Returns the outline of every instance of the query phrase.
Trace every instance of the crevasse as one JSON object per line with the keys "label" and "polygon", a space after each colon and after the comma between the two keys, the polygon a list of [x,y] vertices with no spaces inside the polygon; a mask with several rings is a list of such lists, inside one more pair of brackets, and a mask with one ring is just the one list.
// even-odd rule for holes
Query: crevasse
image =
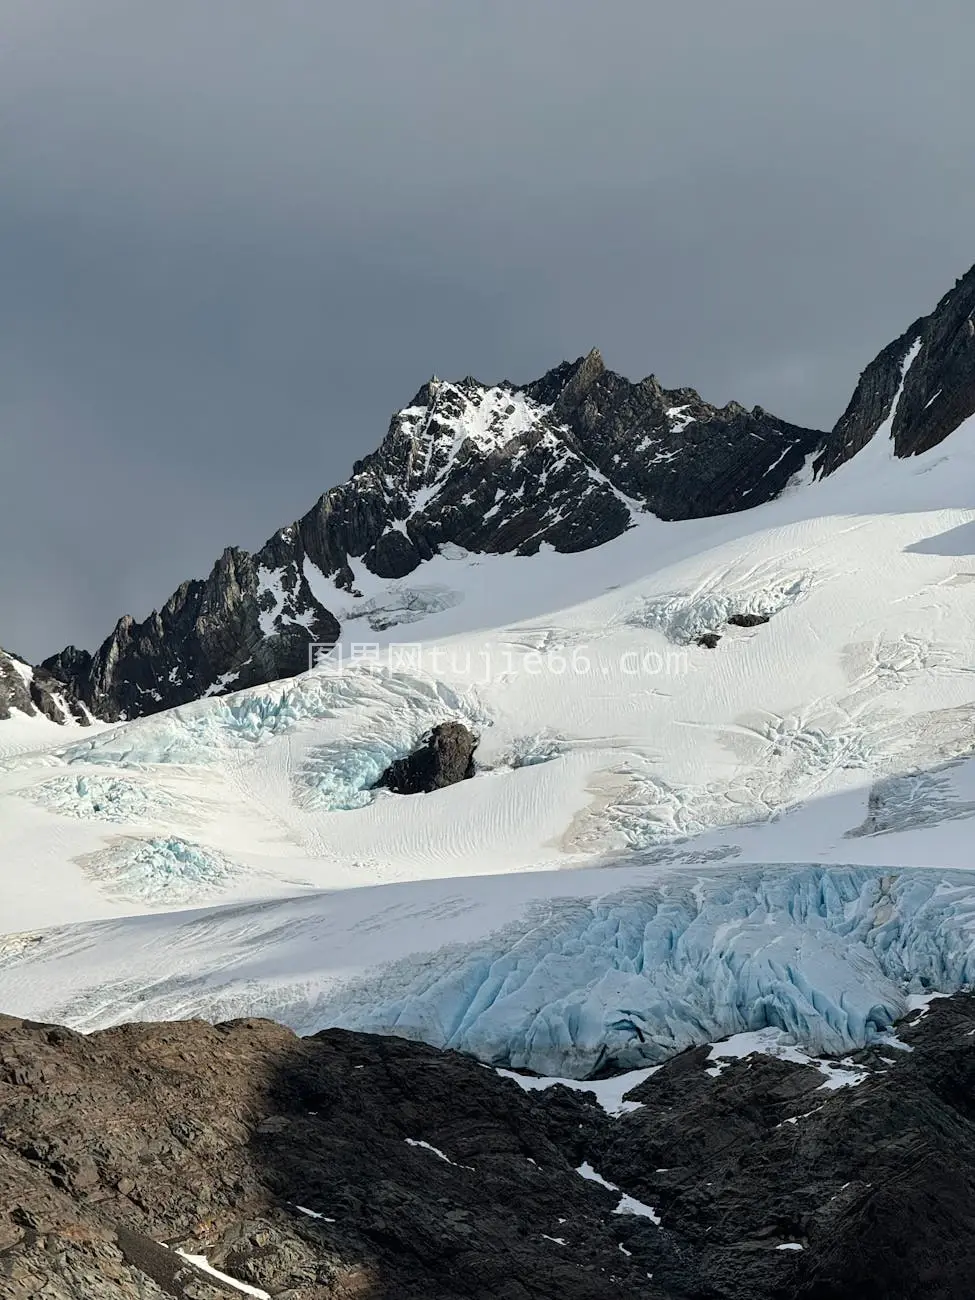
{"label": "crevasse", "polygon": [[391,1033],[469,1052],[486,1062],[578,1079],[601,1070],[638,1068],[695,1044],[768,1027],[782,1029],[815,1053],[843,1053],[884,1036],[907,1007],[907,994],[929,990],[954,991],[975,980],[975,877],[818,866],[703,879],[675,878],[659,886],[596,900],[555,900],[500,934],[422,959],[409,959],[318,1001],[313,1013],[315,1023]]}

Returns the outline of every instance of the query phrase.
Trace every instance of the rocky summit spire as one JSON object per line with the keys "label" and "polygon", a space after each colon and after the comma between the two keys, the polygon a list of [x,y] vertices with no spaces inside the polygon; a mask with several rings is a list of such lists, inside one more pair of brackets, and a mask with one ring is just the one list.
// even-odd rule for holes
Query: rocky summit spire
{"label": "rocky summit spire", "polygon": [[914,321],[906,331],[880,352],[862,373],[850,403],[830,435],[817,465],[820,474],[830,474],[859,451],[878,433],[891,439],[895,456],[908,457],[921,454],[943,441],[975,412],[975,266],[943,297],[933,312]]}

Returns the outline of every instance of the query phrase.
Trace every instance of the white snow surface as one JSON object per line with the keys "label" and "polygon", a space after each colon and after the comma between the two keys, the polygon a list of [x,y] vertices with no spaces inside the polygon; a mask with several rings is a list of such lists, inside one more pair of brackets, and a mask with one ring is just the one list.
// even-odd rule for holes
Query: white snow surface
{"label": "white snow surface", "polygon": [[180,1248],[175,1251],[199,1270],[237,1291],[260,1300],[271,1300],[270,1293],[266,1291],[235,1279],[211,1266],[206,1257],[202,1255],[190,1254]]}
{"label": "white snow surface", "polygon": [[[975,507],[975,420],[928,454],[896,462],[885,431],[825,482],[800,479],[776,502],[733,516],[668,524],[645,515],[617,540],[583,554],[471,555],[451,546],[404,580],[384,581],[355,565],[355,594],[329,597],[344,626],[339,650],[302,677],[184,706],[143,720],[86,730],[29,718],[0,723],[0,1010],[89,1029],[142,1017],[271,1015],[305,1032],[334,1024],[399,1034],[469,1051],[487,1064],[575,1081],[611,1069],[646,1070],[687,1045],[766,1031],[809,1054],[838,1056],[884,1036],[915,999],[975,982],[975,890],[968,823],[975,810]],[[476,778],[432,795],[404,798],[370,788],[389,761],[410,751],[430,726],[455,717],[480,733]],[[726,624],[734,613],[768,613],[769,622],[747,629]],[[721,633],[715,650],[694,644],[701,630]]]}
{"label": "white snow surface", "polygon": [[[621,1193],[619,1201],[613,1213],[626,1214],[649,1218],[655,1225],[660,1226],[661,1219],[654,1209],[625,1193]],[[588,1162],[584,1162],[576,1171],[580,1176],[614,1192],[620,1192],[619,1188],[596,1172]]]}
{"label": "white snow surface", "polygon": [[575,1090],[592,1093],[597,1104],[612,1118],[641,1108],[643,1103],[626,1099],[626,1094],[655,1073],[661,1066],[652,1066],[647,1068],[628,1071],[604,1079],[583,1081],[567,1078],[527,1075],[499,1068],[497,1072],[503,1077],[510,1078],[526,1091],[544,1090],[559,1085]]}

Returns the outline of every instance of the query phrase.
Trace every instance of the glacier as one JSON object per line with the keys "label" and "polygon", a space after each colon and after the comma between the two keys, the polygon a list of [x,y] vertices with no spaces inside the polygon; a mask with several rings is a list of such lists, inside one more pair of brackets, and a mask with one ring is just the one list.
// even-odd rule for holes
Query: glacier
{"label": "glacier", "polygon": [[168,813],[176,806],[176,800],[166,791],[147,783],[120,776],[103,777],[93,774],[58,777],[23,791],[23,796],[44,807],[69,817],[110,822],[126,822],[143,820]]}
{"label": "glacier", "polygon": [[[427,881],[122,918],[0,940],[0,985],[12,1013],[63,1022],[86,1031],[135,1019],[271,1017],[304,1034],[334,1027],[401,1036],[464,1052],[490,1066],[577,1081],[651,1068],[683,1049],[736,1036],[763,1052],[794,1043],[810,1056],[840,1058],[867,1044],[890,1044],[892,1025],[933,993],[951,993],[975,985],[975,874],[966,871],[737,863],[706,870],[673,867],[650,883],[613,888],[634,867],[551,874],[573,877],[559,895],[541,896],[529,877],[477,878],[464,883]],[[610,888],[593,896],[593,881],[602,875]]]}
{"label": "glacier", "polygon": [[729,581],[729,574],[722,574],[720,582],[696,591],[661,595],[640,600],[622,614],[622,621],[629,626],[659,631],[675,644],[688,644],[704,633],[723,630],[730,617],[749,615],[768,619],[804,599],[818,583],[817,575],[809,572],[783,573],[775,566],[770,565],[749,572],[741,581]]}
{"label": "glacier", "polygon": [[[644,516],[606,547],[567,556],[543,549],[532,557],[438,554],[418,580],[365,580],[357,564],[344,662],[323,662],[303,676],[81,733],[26,719],[0,758],[0,1008],[89,1030],[135,1018],[271,1016],[307,1033],[332,1025],[410,1036],[469,1053],[491,1066],[574,1080],[652,1066],[685,1047],[737,1035],[780,1035],[812,1053],[839,1056],[884,1037],[915,998],[972,984],[974,895],[966,821],[975,812],[972,557],[929,545],[975,517],[963,485],[975,475],[975,420],[954,435],[952,457],[895,462],[879,439],[834,475],[753,511],[716,520],[666,523]],[[479,734],[478,778],[412,801],[369,790],[384,767],[443,719],[458,718]],[[427,608],[417,671],[390,670],[351,653],[368,625]],[[715,650],[692,645],[699,632],[746,613],[770,616],[760,627],[727,629]],[[393,625],[370,629],[369,647],[400,665],[401,635]],[[630,670],[651,654],[662,670]]]}
{"label": "glacier", "polygon": [[435,959],[408,958],[317,1002],[315,1022],[414,1038],[469,1053],[488,1063],[573,1078],[655,1064],[686,1048],[748,1031],[778,1028],[813,1054],[840,1055],[883,1038],[907,1009],[909,994],[967,988],[975,978],[975,877],[811,866],[691,879],[678,875],[657,887],[594,900],[553,900],[492,938],[437,953]]}

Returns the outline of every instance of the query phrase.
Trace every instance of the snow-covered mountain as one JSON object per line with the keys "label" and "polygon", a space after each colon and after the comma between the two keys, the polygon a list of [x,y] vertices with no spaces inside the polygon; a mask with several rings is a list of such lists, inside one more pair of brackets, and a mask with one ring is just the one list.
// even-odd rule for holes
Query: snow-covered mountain
{"label": "snow-covered mountain", "polygon": [[355,589],[353,566],[357,561],[369,578],[402,579],[451,544],[478,553],[530,555],[545,547],[576,553],[618,537],[647,509],[665,520],[691,518],[738,510],[776,496],[824,436],[732,403],[718,410],[689,389],[663,390],[653,376],[634,384],[607,369],[596,351],[524,387],[432,380],[394,417],[379,450],[355,465],[351,480],[325,493],[303,518],[277,532],[255,556],[235,548],[226,550],[206,580],[185,583],[143,623],[126,616],[94,655],[69,647],[43,664],[103,718],[138,717],[197,698],[291,676],[307,668],[309,642],[330,644],[338,635],[337,615]]}
{"label": "snow-covered mountain", "polygon": [[693,389],[664,390],[652,375],[635,384],[607,369],[596,350],[524,386],[432,380],[395,416],[378,450],[355,465],[351,479],[325,493],[305,516],[275,533],[256,555],[228,547],[206,579],[186,582],[142,623],[126,615],[94,655],[71,646],[44,661],[43,667],[104,720],[139,717],[199,698],[273,681],[305,671],[311,642],[326,645],[337,639],[340,619],[354,617],[357,567],[371,580],[404,578],[453,545],[481,554],[534,554],[546,547],[569,554],[602,545],[631,527],[646,511],[666,521],[699,518],[747,509],[775,498],[813,454],[818,475],[828,475],[860,451],[889,419],[903,378],[903,393],[890,431],[896,456],[914,456],[940,443],[975,411],[975,268],[944,297],[932,314],[916,321],[866,368],[846,411],[830,434],[793,426],[756,407],[751,412],[733,402],[719,409],[703,401]]}
{"label": "snow-covered mountain", "polygon": [[895,455],[905,457],[922,454],[942,442],[975,412],[975,266],[943,297],[932,313],[920,318],[878,355],[862,374],[850,403],[828,439],[819,466],[828,474],[855,455],[887,421]]}
{"label": "snow-covered mountain", "polygon": [[8,721],[12,718],[24,719],[42,716],[55,723],[75,722],[84,727],[92,722],[91,714],[64,683],[42,668],[34,667],[21,658],[0,648],[0,721]]}
{"label": "snow-covered mountain", "polygon": [[[97,658],[98,701],[127,706],[117,690],[192,692],[200,698],[126,723],[60,726],[19,713],[31,670],[12,661],[11,721],[0,726],[0,832],[4,883],[0,1007],[89,1029],[134,1017],[271,1015],[303,1030],[338,1024],[460,1047],[486,1061],[564,1076],[657,1062],[683,1047],[739,1032],[777,1028],[817,1051],[845,1051],[882,1038],[919,993],[965,987],[975,976],[967,828],[975,807],[973,644],[975,640],[975,418],[965,419],[968,278],[869,368],[831,441],[737,408],[708,409],[691,394],[618,379],[594,355],[525,389],[431,382],[395,420],[380,451],[256,557],[226,557],[224,578],[183,589],[146,632],[133,626]],[[385,770],[445,720],[478,734],[474,777],[431,794],[405,797],[374,788]],[[231,692],[236,669],[208,682],[233,627],[255,638],[248,672],[297,671],[309,636],[337,644],[311,671]],[[944,401],[959,425],[932,448],[924,411]],[[736,489],[720,459],[741,442]],[[765,503],[742,510],[746,482]]]}
{"label": "snow-covered mountain", "polygon": [[[476,434],[464,405],[464,435],[421,434],[434,390],[395,420],[404,476],[384,488],[405,526],[392,550],[339,547],[346,591],[331,587],[339,644],[312,672],[109,727],[102,723],[11,754],[0,772],[5,938],[0,945],[0,1007],[89,1029],[134,1018],[268,1014],[303,1030],[339,1024],[460,1047],[486,1061],[564,1076],[657,1062],[681,1048],[745,1030],[780,1029],[816,1051],[843,1051],[882,1039],[917,994],[966,986],[975,976],[967,825],[975,807],[972,584],[975,580],[975,419],[933,449],[900,458],[890,438],[925,338],[909,343],[874,435],[856,455],[816,478],[810,462],[772,501],[738,513],[668,520],[629,507],[630,492],[528,419],[533,396],[506,389]],[[462,501],[492,461],[496,421],[503,425],[505,475],[524,459],[537,466],[524,485],[565,472],[600,520],[625,509],[617,535],[584,550],[568,550],[571,522],[539,505],[550,546],[488,551],[486,534],[429,535],[431,483]],[[432,794],[404,797],[373,788],[385,769],[448,719],[479,734],[475,777]],[[430,556],[392,575],[376,557],[423,546]],[[311,570],[303,563],[301,579],[264,578],[281,609]],[[338,489],[344,520],[355,520],[353,490]],[[521,529],[517,510],[495,527]],[[359,473],[378,485],[378,461]]]}

